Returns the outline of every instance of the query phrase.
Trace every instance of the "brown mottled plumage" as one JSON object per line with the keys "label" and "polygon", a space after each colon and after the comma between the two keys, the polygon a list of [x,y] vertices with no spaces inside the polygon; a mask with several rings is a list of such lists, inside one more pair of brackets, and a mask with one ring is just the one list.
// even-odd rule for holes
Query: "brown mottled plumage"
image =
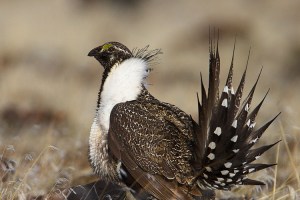
{"label": "brown mottled plumage", "polygon": [[[101,178],[111,181],[128,184],[129,179],[136,183],[149,193],[158,199],[198,199],[205,195],[205,190],[228,190],[235,185],[259,185],[264,183],[246,178],[247,174],[272,166],[268,164],[250,164],[276,143],[255,149],[250,149],[259,139],[264,132],[276,117],[257,130],[254,129],[256,116],[264,100],[250,112],[250,107],[257,81],[242,104],[241,100],[246,76],[246,70],[235,93],[232,86],[233,66],[233,58],[224,90],[219,95],[219,84],[220,62],[218,46],[214,47],[210,38],[209,86],[207,94],[201,77],[202,96],[201,103],[198,97],[198,105],[199,121],[195,122],[192,117],[173,105],[159,101],[147,91],[145,80],[150,70],[149,63],[161,50],[148,51],[147,47],[134,53],[130,52],[126,46],[116,42],[109,42],[92,50],[88,55],[95,57],[104,67],[104,72],[98,100],[96,116],[91,130],[89,156],[93,169]],[[214,199],[214,194],[210,193],[206,198]]]}

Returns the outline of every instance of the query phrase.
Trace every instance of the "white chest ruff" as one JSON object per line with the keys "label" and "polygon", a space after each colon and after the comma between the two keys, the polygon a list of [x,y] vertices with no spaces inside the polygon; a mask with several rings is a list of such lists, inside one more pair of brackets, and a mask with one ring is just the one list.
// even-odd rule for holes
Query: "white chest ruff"
{"label": "white chest ruff", "polygon": [[140,59],[136,58],[132,58],[125,61],[118,65],[113,66],[104,83],[102,91],[100,95],[100,104],[95,117],[91,130],[90,134],[89,143],[90,148],[89,150],[91,163],[96,173],[102,176],[110,176],[110,173],[116,169],[116,166],[111,166],[113,162],[109,159],[108,150],[107,139],[107,135],[109,128],[110,114],[114,106],[119,103],[128,101],[135,100],[140,93],[142,89],[142,87],[145,83],[145,79],[148,74],[148,67],[146,62]]}
{"label": "white chest ruff", "polygon": [[109,124],[110,114],[112,109],[115,105],[119,103],[128,101],[135,100],[140,93],[143,85],[148,74],[148,68],[146,62],[140,59],[134,58],[126,60],[120,64],[113,67],[110,72],[104,83],[103,88],[101,95],[100,107],[98,112],[99,120],[101,127],[103,131],[107,132],[109,128]]}

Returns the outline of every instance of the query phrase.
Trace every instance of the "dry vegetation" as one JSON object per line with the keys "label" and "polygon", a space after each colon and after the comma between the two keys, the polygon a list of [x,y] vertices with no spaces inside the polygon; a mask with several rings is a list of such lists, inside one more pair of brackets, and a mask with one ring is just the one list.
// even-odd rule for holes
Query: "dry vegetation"
{"label": "dry vegetation", "polygon": [[300,73],[300,37],[299,14],[300,5],[299,1],[258,1],[254,4],[247,1],[227,1],[215,3],[201,3],[194,1],[129,1],[125,4],[120,1],[91,1],[84,0],[70,1],[37,1],[33,0],[21,1],[1,1],[0,12],[0,156],[0,199],[28,199],[59,191],[59,189],[90,182],[95,180],[88,163],[87,150],[89,127],[92,122],[102,70],[94,60],[86,57],[88,51],[99,44],[112,40],[120,41],[130,47],[142,47],[149,44],[154,48],[161,48],[164,52],[154,70],[150,79],[152,93],[160,99],[174,104],[196,117],[196,107],[195,92],[199,90],[199,72],[208,75],[208,53],[207,33],[209,25],[221,27],[220,47],[223,81],[230,62],[235,33],[238,39],[235,65],[236,83],[244,68],[248,49],[252,45],[252,52],[248,72],[248,89],[254,81],[262,65],[265,67],[257,90],[255,102],[259,102],[269,87],[271,90],[258,119],[260,125],[281,111],[281,115],[267,131],[259,144],[271,143],[281,139],[281,143],[262,156],[260,160],[267,163],[279,163],[276,167],[254,174],[257,178],[268,183],[263,187],[239,187],[230,192],[221,192],[217,195],[223,199],[233,198],[278,199],[300,199],[300,129],[299,125],[300,113],[299,101]]}

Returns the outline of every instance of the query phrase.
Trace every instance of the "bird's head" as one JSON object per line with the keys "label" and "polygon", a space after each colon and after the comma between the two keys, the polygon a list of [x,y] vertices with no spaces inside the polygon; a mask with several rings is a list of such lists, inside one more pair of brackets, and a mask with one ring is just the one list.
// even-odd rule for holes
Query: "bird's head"
{"label": "bird's head", "polygon": [[136,58],[141,59],[146,62],[149,63],[155,59],[157,55],[162,54],[161,50],[160,49],[148,50],[149,45],[141,49],[135,49],[131,52],[126,46],[118,42],[108,42],[104,44],[91,50],[88,54],[88,56],[94,57],[94,58],[100,62],[100,63],[104,68],[104,69],[109,71],[116,63],[120,63],[119,64],[127,59],[132,58]]}
{"label": "bird's head", "polygon": [[105,69],[109,69],[117,63],[121,63],[123,61],[132,57],[133,57],[133,55],[131,51],[124,45],[118,42],[108,42],[104,44],[91,50],[88,54],[88,56],[95,57],[93,58],[97,59],[104,68]]}

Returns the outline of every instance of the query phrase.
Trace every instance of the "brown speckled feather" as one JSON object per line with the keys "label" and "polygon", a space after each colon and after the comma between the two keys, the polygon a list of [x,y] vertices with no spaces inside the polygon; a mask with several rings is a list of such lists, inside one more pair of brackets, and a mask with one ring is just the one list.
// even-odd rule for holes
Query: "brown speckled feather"
{"label": "brown speckled feather", "polygon": [[[110,149],[119,160],[124,164],[131,175],[144,187],[146,187],[149,192],[154,194],[161,199],[170,199],[166,197],[174,196],[174,198],[188,198],[187,191],[184,191],[184,187],[177,188],[178,183],[185,184],[190,183],[193,179],[190,162],[192,154],[189,144],[191,139],[189,122],[184,121],[188,116],[182,114],[178,108],[173,112],[170,105],[162,103],[156,100],[143,102],[139,101],[132,101],[118,104],[113,109],[111,113],[111,117],[109,133],[109,143]],[[161,177],[165,177],[168,181],[165,180]],[[178,118],[178,114],[183,116]]]}
{"label": "brown speckled feather", "polygon": [[135,180],[137,182],[148,192],[149,192],[156,197],[163,200],[172,199],[193,199],[187,195],[185,191],[181,188],[177,187],[177,182],[173,180],[167,181],[161,176],[152,174],[154,172],[148,172],[141,168],[142,164],[138,162],[132,154],[132,153],[127,151],[126,148],[122,147],[118,138],[118,134],[111,130],[110,131],[109,138],[110,150],[116,157],[119,160],[124,164],[131,175]]}
{"label": "brown speckled feather", "polygon": [[174,179],[183,184],[191,181],[192,174],[189,162],[192,155],[190,147],[188,145],[190,139],[187,135],[191,132],[184,122],[170,109],[165,105],[161,104],[157,101],[142,102],[138,101],[131,101],[116,105],[111,112],[111,117],[109,134],[114,133],[125,151],[130,152],[134,160],[143,170],[153,174],[157,174],[162,175],[168,179]]}

